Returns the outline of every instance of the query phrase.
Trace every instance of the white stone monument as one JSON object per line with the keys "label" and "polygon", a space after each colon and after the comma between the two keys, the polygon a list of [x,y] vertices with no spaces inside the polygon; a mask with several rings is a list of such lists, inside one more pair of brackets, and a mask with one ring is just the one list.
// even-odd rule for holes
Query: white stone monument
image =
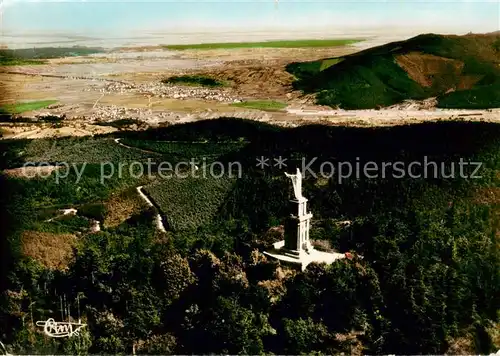
{"label": "white stone monument", "polygon": [[300,255],[304,253],[308,253],[312,248],[309,238],[310,221],[312,217],[311,213],[307,211],[307,199],[302,194],[302,174],[298,168],[296,175],[285,173],[285,175],[292,180],[294,195],[294,199],[290,200],[292,211],[297,211],[297,215],[292,214],[287,220],[285,224],[285,247],[292,255]]}
{"label": "white stone monument", "polygon": [[324,252],[316,250],[312,247],[309,237],[309,233],[311,221],[313,215],[307,211],[307,201],[309,200],[302,195],[302,174],[298,168],[296,174],[291,174],[285,173],[286,176],[291,179],[293,187],[294,198],[290,200],[290,206],[292,210],[297,212],[296,214],[292,213],[285,221],[284,240],[274,244],[274,249],[270,251],[265,252],[265,255],[286,263],[298,264],[303,271],[310,262],[320,262],[331,263],[337,259],[346,257],[345,254]]}

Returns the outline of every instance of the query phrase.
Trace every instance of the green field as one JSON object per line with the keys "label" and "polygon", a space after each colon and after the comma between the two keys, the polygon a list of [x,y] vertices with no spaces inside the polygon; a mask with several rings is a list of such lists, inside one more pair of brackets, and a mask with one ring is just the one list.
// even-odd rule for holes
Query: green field
{"label": "green field", "polygon": [[45,108],[58,102],[55,100],[44,100],[42,101],[24,102],[22,103],[8,104],[1,107],[2,111],[12,114],[18,114]]}
{"label": "green field", "polygon": [[308,48],[331,47],[343,46],[352,44],[363,41],[362,39],[328,39],[324,40],[289,40],[273,41],[251,42],[238,42],[216,43],[187,44],[185,45],[165,45],[165,49],[175,50],[198,49],[226,49],[249,48]]}
{"label": "green field", "polygon": [[238,103],[232,103],[231,106],[244,108],[260,110],[269,111],[278,111],[283,109],[287,107],[287,105],[288,104],[277,101],[269,100],[257,100],[253,101],[245,101]]}
{"label": "green field", "polygon": [[326,59],[321,62],[321,67],[320,65],[319,71],[322,71],[342,61],[344,59],[342,58],[333,58],[329,59]]}

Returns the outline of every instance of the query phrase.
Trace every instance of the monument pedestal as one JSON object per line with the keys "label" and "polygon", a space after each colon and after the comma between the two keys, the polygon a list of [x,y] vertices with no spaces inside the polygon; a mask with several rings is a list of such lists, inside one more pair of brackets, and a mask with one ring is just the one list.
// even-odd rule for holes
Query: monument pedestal
{"label": "monument pedestal", "polygon": [[313,262],[330,264],[339,259],[345,258],[345,254],[339,253],[334,253],[319,251],[312,248],[309,253],[305,253],[297,256],[293,256],[286,251],[286,249],[281,248],[275,249],[268,251],[264,252],[265,255],[271,258],[279,261],[284,264],[289,265],[292,267],[298,267],[302,272],[306,269],[309,264]]}

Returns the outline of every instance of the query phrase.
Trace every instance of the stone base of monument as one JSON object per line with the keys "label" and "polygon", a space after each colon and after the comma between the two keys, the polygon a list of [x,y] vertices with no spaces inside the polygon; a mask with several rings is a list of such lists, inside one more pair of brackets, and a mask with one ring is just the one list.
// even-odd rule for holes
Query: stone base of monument
{"label": "stone base of monument", "polygon": [[284,241],[279,241],[273,245],[273,249],[263,253],[267,256],[277,260],[285,264],[300,268],[303,272],[309,264],[313,262],[330,264],[339,259],[342,259],[346,257],[344,253],[326,252],[321,251],[311,248],[307,251],[299,251],[286,249],[284,246]]}

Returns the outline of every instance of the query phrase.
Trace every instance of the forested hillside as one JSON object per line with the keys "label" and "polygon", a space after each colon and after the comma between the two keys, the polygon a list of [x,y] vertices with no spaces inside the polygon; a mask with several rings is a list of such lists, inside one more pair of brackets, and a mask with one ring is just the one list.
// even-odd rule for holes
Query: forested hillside
{"label": "forested hillside", "polygon": [[420,35],[405,41],[395,42],[372,48],[347,56],[310,62],[288,64],[287,70],[296,76],[295,88],[308,93],[316,93],[318,104],[347,109],[364,109],[386,107],[409,99],[420,100],[437,96],[438,107],[471,109],[500,107],[500,35],[496,33],[481,35],[449,36],[430,34]]}
{"label": "forested hillside", "polygon": [[[2,230],[2,292],[0,302],[0,339],[10,353],[97,354],[260,354],[439,354],[490,353],[499,349],[500,241],[500,125],[486,123],[445,122],[382,128],[355,128],[315,125],[286,129],[260,123],[234,119],[217,119],[139,132],[120,133],[123,142],[141,149],[128,149],[115,143],[113,136],[15,141],[1,141],[1,182]],[[352,257],[327,265],[311,264],[305,272],[297,272],[267,259],[261,252],[280,237],[280,227],[289,211],[290,182],[277,167],[256,168],[256,158],[263,156],[271,158],[286,157],[289,172],[316,157],[310,171],[320,172],[322,162],[376,163],[433,161],[448,167],[447,174],[425,178],[384,176],[373,178],[352,176],[339,181],[338,175],[326,178],[305,173],[303,189],[314,217],[310,236],[316,243],[341,252],[351,252]],[[171,185],[158,176],[137,178],[129,174],[100,183],[98,162],[165,161],[177,162],[193,156],[223,163],[240,162],[244,173],[229,184],[177,182]],[[64,159],[79,166],[89,162],[78,183],[74,172],[56,185],[55,177],[26,179],[12,173],[26,161],[59,162]],[[68,339],[48,339],[34,323],[51,318],[69,318],[87,323],[80,336]],[[451,162],[482,162],[477,178],[471,178],[473,167],[464,168],[469,177],[450,176]],[[161,193],[159,207],[148,207],[137,197],[136,186],[154,187],[150,194]],[[157,230],[152,222],[158,212],[171,224],[165,233]],[[215,198],[212,205],[202,201],[189,205],[193,192]],[[56,217],[57,209],[72,207],[79,211],[75,216]],[[101,222],[101,231],[90,232],[87,225],[94,220]],[[180,220],[187,208],[190,221]],[[211,218],[199,218],[208,211]]]}

